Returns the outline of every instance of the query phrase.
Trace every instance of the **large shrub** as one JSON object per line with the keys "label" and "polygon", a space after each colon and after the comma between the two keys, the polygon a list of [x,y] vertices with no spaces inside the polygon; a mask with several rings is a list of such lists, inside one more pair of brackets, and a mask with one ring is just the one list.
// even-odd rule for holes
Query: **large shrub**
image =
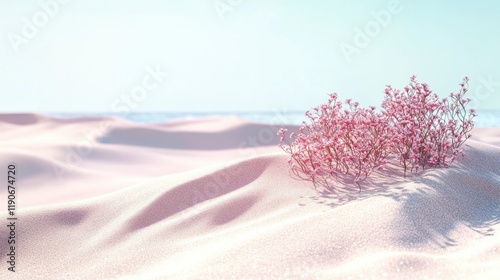
{"label": "large shrub", "polygon": [[339,102],[337,94],[330,94],[328,102],[305,113],[309,121],[304,121],[297,134],[289,134],[291,141],[287,141],[287,129],[281,129],[278,133],[281,137],[280,147],[291,156],[289,163],[293,172],[303,179],[312,180],[315,185],[320,184],[330,185],[332,179],[337,179],[341,176],[358,184],[372,173],[391,161],[401,165],[406,176],[407,171],[414,172],[429,167],[448,166],[459,155],[464,155],[463,149],[458,148],[471,136],[467,133],[473,128],[473,118],[476,114],[473,109],[467,111],[466,106],[471,100],[463,98],[467,90],[468,77],[465,78],[458,93],[452,93],[449,98],[441,99],[429,89],[427,84],[417,82],[415,76],[412,76],[409,85],[402,90],[393,89],[387,86],[381,112],[377,112],[375,107],[360,108],[358,103],[348,99],[344,102]]}

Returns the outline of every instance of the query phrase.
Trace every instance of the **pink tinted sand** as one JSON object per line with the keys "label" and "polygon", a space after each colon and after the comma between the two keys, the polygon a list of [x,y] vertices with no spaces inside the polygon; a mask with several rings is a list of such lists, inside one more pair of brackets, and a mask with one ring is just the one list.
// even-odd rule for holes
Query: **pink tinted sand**
{"label": "pink tinted sand", "polygon": [[[367,182],[360,194],[357,187],[339,184],[335,193],[317,193],[311,183],[297,180],[290,176],[286,156],[276,145],[279,139],[268,132],[277,129],[268,125],[248,123],[234,117],[180,121],[164,124],[135,124],[119,119],[85,118],[65,120],[30,114],[0,116],[1,167],[15,161],[18,170],[17,187],[18,218],[17,273],[6,271],[7,228],[0,227],[1,276],[10,279],[226,279],[257,278],[388,279],[494,279],[499,275],[500,257],[500,128],[474,129],[474,138],[465,143],[466,155],[450,168],[432,170],[408,179],[399,178],[397,170],[376,175]],[[101,126],[107,127],[95,141],[86,141],[89,130],[95,136]],[[6,203],[6,188],[1,188],[0,195]]]}

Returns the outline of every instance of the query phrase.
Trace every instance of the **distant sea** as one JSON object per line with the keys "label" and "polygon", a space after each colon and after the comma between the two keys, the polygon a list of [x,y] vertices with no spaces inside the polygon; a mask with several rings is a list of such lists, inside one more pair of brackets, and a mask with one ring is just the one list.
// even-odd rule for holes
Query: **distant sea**
{"label": "distant sea", "polygon": [[[134,112],[126,114],[102,113],[47,113],[51,116],[65,118],[69,118],[87,116],[110,116],[122,118],[131,121],[139,123],[159,123],[168,122],[173,120],[192,119],[211,117],[236,116],[248,121],[271,124],[301,124],[306,118],[303,112],[295,111],[289,112],[203,112],[190,113],[188,112],[183,113],[153,112]],[[478,111],[478,115],[475,119],[475,127],[500,127],[500,111]]]}

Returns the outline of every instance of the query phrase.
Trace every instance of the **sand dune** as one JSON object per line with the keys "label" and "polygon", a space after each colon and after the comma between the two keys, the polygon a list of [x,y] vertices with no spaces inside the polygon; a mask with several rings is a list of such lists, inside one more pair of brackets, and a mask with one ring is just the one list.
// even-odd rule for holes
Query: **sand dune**
{"label": "sand dune", "polygon": [[483,128],[475,128],[471,139],[479,141],[498,146],[500,146],[500,129],[495,129],[487,128],[481,127]]}
{"label": "sand dune", "polygon": [[[41,116],[3,116],[0,120],[13,128],[0,135],[2,166],[15,161],[19,168],[18,189],[18,256],[17,273],[6,274],[7,241],[1,240],[2,273],[12,279],[347,279],[494,279],[500,274],[500,150],[500,129],[476,129],[474,139],[465,143],[467,155],[450,168],[430,170],[407,179],[396,176],[397,172],[377,174],[366,183],[360,193],[357,187],[338,184],[334,192],[317,193],[308,182],[297,180],[289,174],[286,155],[275,146],[276,139],[260,141],[258,136],[274,126],[247,123],[235,118],[224,118],[163,124],[139,125],[116,119],[59,120]],[[91,129],[103,121],[111,122],[110,129],[94,142],[91,152],[64,174],[61,181],[54,173],[53,166],[66,166],[67,150],[77,150],[81,135],[74,132]],[[30,139],[17,139],[11,135],[31,135]],[[0,227],[0,236],[8,236],[7,228]]]}
{"label": "sand dune", "polygon": [[[169,125],[134,125],[128,124],[115,126],[102,136],[101,143],[108,144],[113,144],[170,149],[201,150],[217,150],[245,148],[249,146],[276,145],[279,143],[279,137],[276,137],[276,132],[280,127],[268,126],[260,124],[246,123],[242,120],[235,117],[219,118],[204,120],[197,122],[190,121],[180,122],[176,122]],[[298,128],[295,126],[287,125],[283,126],[292,130]]]}

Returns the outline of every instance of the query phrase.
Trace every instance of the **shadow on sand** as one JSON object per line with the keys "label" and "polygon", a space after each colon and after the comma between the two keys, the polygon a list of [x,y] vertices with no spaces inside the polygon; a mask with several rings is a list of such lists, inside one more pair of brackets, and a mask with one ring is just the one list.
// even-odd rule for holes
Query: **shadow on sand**
{"label": "shadow on sand", "polygon": [[361,186],[361,190],[357,185],[341,179],[335,185],[340,187],[317,187],[318,195],[309,198],[314,201],[334,208],[353,201],[358,201],[375,197],[388,197],[400,203],[402,220],[399,241],[404,247],[412,247],[431,242],[438,246],[443,248],[455,245],[459,242],[452,237],[452,232],[459,227],[464,226],[485,236],[494,234],[493,226],[500,223],[500,174],[498,166],[490,166],[480,169],[471,170],[461,163],[455,163],[453,167],[429,170],[404,178],[402,171],[395,166],[391,166],[364,181]]}

